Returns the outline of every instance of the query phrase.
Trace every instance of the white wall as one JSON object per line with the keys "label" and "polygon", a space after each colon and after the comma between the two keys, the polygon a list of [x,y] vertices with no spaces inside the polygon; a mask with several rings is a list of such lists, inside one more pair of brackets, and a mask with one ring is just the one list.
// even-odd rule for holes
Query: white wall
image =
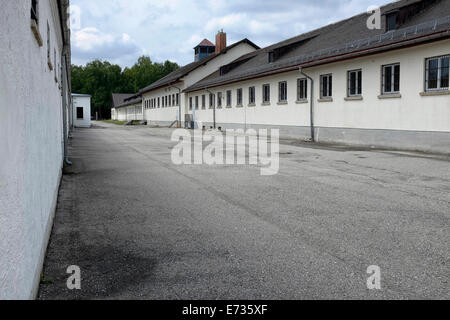
{"label": "white wall", "polygon": [[[77,127],[90,127],[91,125],[91,97],[87,96],[73,96],[73,112],[74,126]],[[80,108],[79,107],[83,108],[83,119],[78,119],[77,116],[77,108]]]}
{"label": "white wall", "polygon": [[140,103],[124,107],[116,108],[115,111],[117,120],[122,121],[138,121],[143,120],[142,104]]}
{"label": "white wall", "polygon": [[[255,51],[255,48],[245,43],[241,43],[227,52],[211,60],[204,65],[198,68],[187,75],[179,82],[173,85],[183,90],[194,84],[215,72],[222,66],[230,63],[242,56],[248,53]],[[157,107],[153,109],[145,109],[144,114],[145,120],[151,121],[170,123],[178,120],[179,108],[180,107],[172,105],[171,107],[159,108]],[[165,96],[166,95],[179,93],[178,89],[167,86],[165,87],[148,92],[143,95],[143,101]],[[188,112],[187,107],[187,100],[185,94],[181,92],[179,100],[181,105],[181,120],[184,121],[184,114]]]}
{"label": "white wall", "polygon": [[40,31],[44,44],[40,48],[30,28],[30,1],[2,1],[2,8],[0,12],[0,87],[0,165],[0,299],[23,299],[32,298],[36,291],[53,215],[56,202],[63,157],[62,103],[60,90],[61,76],[55,82],[55,73],[49,69],[47,62],[47,20],[51,31],[51,59],[54,60],[53,49],[57,50],[57,61],[54,65],[60,65],[62,42],[60,35],[56,31],[60,26],[55,24],[59,19],[55,0],[50,1],[40,1]]}
{"label": "white wall", "polygon": [[[424,97],[419,94],[424,91],[424,78],[425,58],[450,54],[450,39],[440,42],[342,62],[303,70],[314,78],[315,84],[315,124],[320,127],[341,128],[374,129],[450,132],[450,95]],[[304,78],[296,71],[278,75],[250,80],[210,89],[216,96],[219,91],[223,93],[223,108],[216,111],[217,123],[272,125],[279,126],[310,126],[310,103],[296,103],[296,92],[297,78]],[[401,98],[391,99],[379,99],[381,88],[381,65],[401,62]],[[363,101],[346,101],[347,71],[361,68],[363,73]],[[318,102],[320,86],[320,74],[333,73],[333,102]],[[278,85],[280,81],[288,81],[288,104],[278,105]],[[271,84],[271,106],[262,106],[262,85],[267,83]],[[196,121],[213,122],[213,110],[196,110]],[[248,89],[251,85],[256,87],[256,107],[248,107]],[[244,106],[240,108],[236,107],[237,88],[243,88],[243,96]],[[233,103],[231,108],[225,108],[226,90],[232,90]],[[206,94],[208,99],[208,92],[203,90],[187,94],[187,97],[199,96],[199,102],[202,94]],[[308,87],[308,98],[310,93]]]}

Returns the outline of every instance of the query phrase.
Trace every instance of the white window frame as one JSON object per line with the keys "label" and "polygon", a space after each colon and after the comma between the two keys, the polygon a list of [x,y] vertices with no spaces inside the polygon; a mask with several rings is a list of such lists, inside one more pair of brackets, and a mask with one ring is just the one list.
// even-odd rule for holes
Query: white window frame
{"label": "white window frame", "polygon": [[[347,96],[350,97],[361,97],[362,95],[362,69],[359,69],[355,70],[351,70],[347,72]],[[351,94],[351,75],[355,73],[355,93]],[[361,80],[361,87],[359,87],[359,83]]]}
{"label": "white window frame", "polygon": [[[381,82],[382,88],[382,94],[385,95],[396,94],[400,93],[400,86],[401,72],[401,68],[400,63],[394,63],[396,64],[383,65],[382,68],[382,84]],[[391,69],[391,89],[390,91],[386,91],[386,71],[387,69]],[[398,80],[399,86],[398,90],[395,90],[395,67],[399,66],[399,78]]]}
{"label": "white window frame", "polygon": [[[425,89],[427,91],[444,91],[449,90],[449,86],[443,87],[442,86],[442,63],[443,59],[447,59],[446,58],[450,60],[450,55],[446,55],[442,56],[430,58],[426,59],[425,69],[426,67],[425,74],[426,74]],[[437,84],[437,88],[429,88],[429,65],[432,60],[438,60],[438,71]]]}

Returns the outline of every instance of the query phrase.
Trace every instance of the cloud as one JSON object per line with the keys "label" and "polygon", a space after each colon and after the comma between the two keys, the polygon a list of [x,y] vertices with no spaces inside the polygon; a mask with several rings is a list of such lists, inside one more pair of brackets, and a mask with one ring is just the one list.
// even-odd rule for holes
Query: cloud
{"label": "cloud", "polygon": [[98,59],[116,61],[120,62],[121,59],[134,58],[144,51],[139,48],[129,35],[125,33],[119,35],[101,32],[101,31],[94,27],[88,27],[74,32],[72,39],[72,47],[73,55],[75,60],[89,60]]}
{"label": "cloud", "polygon": [[72,0],[71,4],[81,7],[81,30],[73,30],[73,59],[78,63],[85,63],[94,58],[108,59],[123,66],[131,66],[141,54],[148,54],[153,61],[171,60],[183,65],[192,62],[194,57],[193,47],[205,38],[214,41],[216,32],[222,28],[228,35],[228,44],[247,38],[261,46],[266,46],[323,26],[332,21],[338,21],[366,11],[370,5],[383,5],[391,0],[277,0],[160,0]]}

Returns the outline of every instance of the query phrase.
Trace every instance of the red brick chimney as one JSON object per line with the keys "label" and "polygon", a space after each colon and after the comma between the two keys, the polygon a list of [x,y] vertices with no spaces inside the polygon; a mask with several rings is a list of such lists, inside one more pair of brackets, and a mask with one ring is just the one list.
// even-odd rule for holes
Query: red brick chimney
{"label": "red brick chimney", "polygon": [[216,53],[220,53],[221,51],[227,47],[227,34],[222,31],[224,30],[220,30],[216,36]]}

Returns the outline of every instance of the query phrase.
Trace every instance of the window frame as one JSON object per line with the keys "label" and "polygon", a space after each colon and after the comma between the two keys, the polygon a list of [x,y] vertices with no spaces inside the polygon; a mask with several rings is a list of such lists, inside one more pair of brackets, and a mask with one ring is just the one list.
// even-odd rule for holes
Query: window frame
{"label": "window frame", "polygon": [[251,86],[250,88],[249,86],[249,105],[255,105],[256,103],[256,88],[255,86]]}
{"label": "window frame", "polygon": [[217,95],[217,108],[221,109],[222,108],[222,104],[223,94],[222,92],[218,92]]}
{"label": "window frame", "polygon": [[227,90],[226,93],[226,106],[227,108],[231,108],[232,106],[232,92],[231,90]]}
{"label": "window frame", "polygon": [[[347,97],[361,97],[362,95],[362,69],[354,69],[356,70],[351,70],[347,72]],[[353,88],[351,88],[352,83],[351,78],[352,74],[355,74],[355,92],[353,95],[351,92]]]}
{"label": "window frame", "polygon": [[[395,63],[391,64],[385,65],[382,66],[381,79],[381,93],[382,95],[386,95],[399,94],[400,92],[401,84],[400,86],[401,74],[401,64],[399,63]],[[390,91],[386,91],[386,73],[387,69],[391,69],[391,86]],[[395,68],[399,66],[398,79],[398,90],[395,90],[396,82],[396,75]]]}
{"label": "window frame", "polygon": [[[271,102],[271,94],[270,90],[271,88],[270,84],[263,84],[262,89],[263,92],[262,92],[263,104],[270,104]],[[266,90],[266,89],[268,89],[267,93]]]}
{"label": "window frame", "polygon": [[213,109],[215,106],[215,95],[214,93],[210,93],[209,96],[209,109]]}
{"label": "window frame", "polygon": [[206,110],[206,95],[204,94],[200,97],[202,98],[201,101],[202,104],[201,107],[202,110]]}
{"label": "window frame", "polygon": [[[278,84],[278,102],[281,103],[287,103],[288,101],[288,90],[287,85],[288,87],[287,81],[280,81]],[[283,91],[283,87],[284,85],[284,89]],[[283,96],[284,94],[284,98]]]}
{"label": "window frame", "polygon": [[242,88],[238,88],[236,91],[237,95],[236,104],[238,106],[243,106],[243,90]]}
{"label": "window frame", "polygon": [[[306,101],[308,98],[308,82],[307,78],[298,78],[297,81],[297,101]],[[303,89],[301,85],[301,84],[303,83]],[[302,96],[303,94],[303,98]]]}
{"label": "window frame", "polygon": [[[331,72],[330,74],[325,74],[320,76],[320,98],[323,99],[331,99],[333,96],[333,83],[332,79],[333,79]],[[323,82],[326,77],[327,81],[327,93],[328,94],[324,95],[324,84]]]}
{"label": "window frame", "polygon": [[[448,85],[445,87],[442,86],[442,69],[443,71],[442,63],[443,59],[448,59],[449,61],[449,67],[447,67],[449,70],[448,74],[449,72],[450,74],[450,55],[442,55],[444,56],[440,56],[428,58],[425,59],[425,91],[427,92],[444,91],[448,91],[450,88],[450,75],[448,75]],[[436,60],[438,61],[437,72],[437,87],[435,88],[429,88],[429,75],[430,77],[429,70],[430,70],[429,66],[431,61],[434,61],[432,60]]]}

